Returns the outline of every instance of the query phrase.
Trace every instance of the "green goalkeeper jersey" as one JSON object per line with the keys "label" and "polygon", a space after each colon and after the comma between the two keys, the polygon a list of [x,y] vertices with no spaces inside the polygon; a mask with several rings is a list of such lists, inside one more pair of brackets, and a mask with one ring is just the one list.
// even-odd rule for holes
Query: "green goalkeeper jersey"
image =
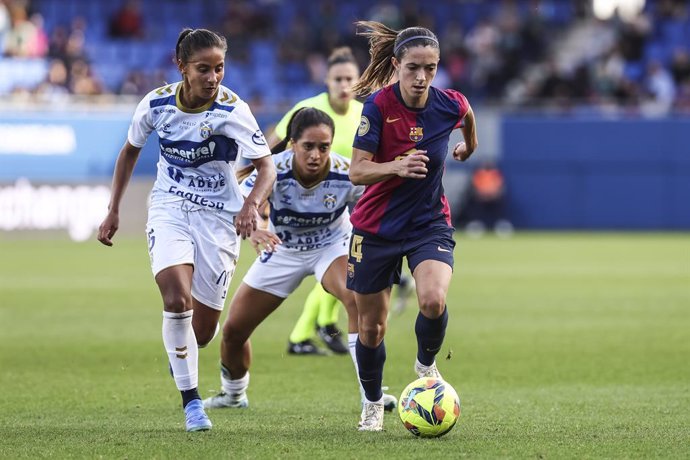
{"label": "green goalkeeper jersey", "polygon": [[288,122],[293,113],[298,109],[304,107],[312,107],[323,111],[329,115],[333,120],[335,125],[335,131],[332,149],[335,152],[347,158],[351,158],[353,141],[360,122],[362,109],[362,103],[355,100],[350,101],[349,107],[347,113],[341,115],[334,112],[329,103],[328,98],[328,93],[324,92],[316,96],[302,100],[295,105],[280,121],[275,128],[275,133],[279,138],[284,139],[287,135],[286,131]]}

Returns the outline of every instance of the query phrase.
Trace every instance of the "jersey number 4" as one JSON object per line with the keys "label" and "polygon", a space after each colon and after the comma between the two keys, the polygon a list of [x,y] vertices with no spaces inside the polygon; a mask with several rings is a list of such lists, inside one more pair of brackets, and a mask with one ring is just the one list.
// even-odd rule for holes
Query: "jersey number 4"
{"label": "jersey number 4", "polygon": [[362,249],[363,236],[359,235],[353,235],[352,238],[350,252],[350,257],[354,258],[358,263],[361,262],[363,256]]}

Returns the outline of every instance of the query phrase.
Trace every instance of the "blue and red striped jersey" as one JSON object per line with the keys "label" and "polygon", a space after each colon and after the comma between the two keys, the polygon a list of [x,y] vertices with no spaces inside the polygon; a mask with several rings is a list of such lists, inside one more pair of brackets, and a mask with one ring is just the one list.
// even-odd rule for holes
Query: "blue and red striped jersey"
{"label": "blue and red striped jersey", "polygon": [[389,240],[402,240],[416,237],[434,227],[452,228],[449,205],[444,194],[442,182],[451,131],[461,126],[462,121],[468,110],[469,104],[464,95],[457,91],[449,89],[445,90],[430,87],[426,107],[419,109],[408,108],[403,102],[398,83],[386,87],[369,96],[364,104],[361,121],[353,146],[358,149],[373,153],[373,162],[382,163],[402,158],[416,149],[426,151],[429,158],[427,176],[423,179],[412,179],[395,177],[367,186],[352,214],[351,221],[355,228]]}

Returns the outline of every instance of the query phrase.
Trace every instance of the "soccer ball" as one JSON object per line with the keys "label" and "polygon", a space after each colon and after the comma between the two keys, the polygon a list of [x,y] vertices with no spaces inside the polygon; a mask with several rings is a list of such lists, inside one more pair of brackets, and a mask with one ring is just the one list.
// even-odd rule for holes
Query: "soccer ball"
{"label": "soccer ball", "polygon": [[413,435],[421,437],[439,437],[450,431],[456,423],[460,415],[460,401],[456,392],[450,384],[443,380],[434,378],[423,377],[412,382],[405,388],[400,397],[398,407],[398,413],[403,424]]}

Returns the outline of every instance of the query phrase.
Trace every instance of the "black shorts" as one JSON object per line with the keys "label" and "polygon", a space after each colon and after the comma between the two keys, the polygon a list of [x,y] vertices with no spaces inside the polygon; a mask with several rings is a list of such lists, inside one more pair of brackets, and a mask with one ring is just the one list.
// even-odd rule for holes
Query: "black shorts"
{"label": "black shorts", "polygon": [[403,257],[407,258],[408,266],[411,272],[422,262],[426,260],[436,260],[446,263],[452,268],[454,264],[453,252],[455,245],[452,228],[433,228],[417,238],[400,241],[391,241],[354,229],[350,242],[350,248],[347,272],[347,288],[361,294],[369,294],[379,292],[400,281]]}

